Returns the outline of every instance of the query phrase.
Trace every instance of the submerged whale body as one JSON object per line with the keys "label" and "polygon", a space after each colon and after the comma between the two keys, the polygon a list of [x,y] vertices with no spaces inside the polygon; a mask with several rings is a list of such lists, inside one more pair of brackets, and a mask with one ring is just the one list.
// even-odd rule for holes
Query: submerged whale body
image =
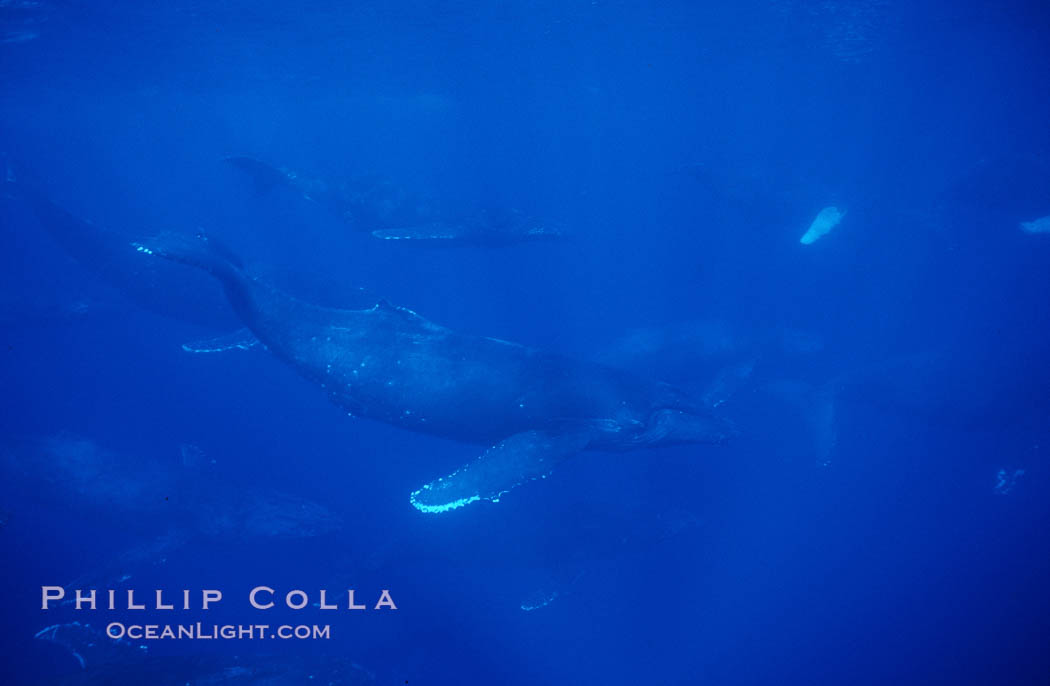
{"label": "submerged whale body", "polygon": [[411,193],[387,179],[372,175],[359,176],[341,181],[333,181],[274,166],[255,158],[244,156],[231,156],[223,160],[251,182],[256,192],[266,194],[283,189],[323,208],[355,231],[365,232],[405,225],[414,226],[434,221],[431,197]]}
{"label": "submerged whale body", "polygon": [[451,475],[429,483],[413,493],[410,502],[423,512],[442,512],[481,500],[497,501],[501,495],[528,480],[546,477],[555,465],[584,449],[623,450],[659,444],[721,442],[733,432],[728,424],[672,386],[597,364],[580,362],[501,340],[453,332],[406,309],[382,301],[363,310],[334,309],[304,302],[247,275],[244,270],[210,245],[206,237],[165,236],[137,247],[138,251],[198,267],[214,275],[223,285],[235,312],[263,345],[327,392],[335,403],[354,414],[446,438],[489,444],[483,455]]}
{"label": "submerged whale body", "polygon": [[493,209],[484,209],[456,222],[437,221],[420,225],[372,230],[372,236],[379,239],[452,245],[500,246],[523,242],[562,238],[562,231],[558,227],[544,224],[517,210]]}
{"label": "submerged whale body", "polygon": [[434,210],[432,199],[412,194],[386,180],[368,176],[342,183],[334,183],[306,176],[245,156],[231,156],[223,160],[249,179],[258,192],[267,193],[279,188],[288,189],[321,206],[355,230],[363,231],[380,240],[436,245],[504,246],[517,243],[562,238],[562,229],[537,220],[517,210],[502,208],[485,208],[463,214],[447,216]]}
{"label": "submerged whale body", "polygon": [[[72,213],[51,201],[35,188],[33,183],[16,179],[13,169],[7,166],[1,183],[4,192],[21,201],[30,211],[40,226],[61,250],[95,278],[114,289],[131,303],[159,315],[214,329],[227,330],[234,320],[221,298],[214,298],[206,281],[187,279],[172,265],[140,260],[128,247],[134,235],[95,224]],[[66,307],[66,311],[16,313],[20,316],[59,315],[63,318],[97,309],[85,304],[79,292]]]}

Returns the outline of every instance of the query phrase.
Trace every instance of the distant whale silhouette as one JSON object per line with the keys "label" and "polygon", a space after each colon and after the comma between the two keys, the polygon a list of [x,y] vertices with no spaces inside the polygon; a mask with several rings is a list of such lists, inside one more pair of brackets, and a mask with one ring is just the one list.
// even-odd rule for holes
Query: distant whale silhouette
{"label": "distant whale silhouette", "polygon": [[222,283],[235,312],[263,345],[327,392],[334,402],[354,414],[442,437],[489,444],[483,455],[447,477],[435,480],[411,494],[411,503],[422,512],[442,512],[481,500],[497,501],[503,494],[526,481],[546,477],[557,464],[584,449],[621,450],[675,443],[720,443],[734,433],[729,424],[670,385],[597,364],[582,362],[496,339],[458,333],[431,322],[409,310],[381,301],[366,310],[331,309],[304,302],[250,277],[225,251],[215,250],[206,237],[165,235],[135,246],[140,251],[205,269]]}
{"label": "distant whale silhouette", "polygon": [[[116,290],[123,298],[149,312],[225,333],[215,337],[183,344],[184,351],[199,353],[251,348],[256,341],[245,329],[233,330],[237,322],[224,298],[216,292],[210,279],[202,274],[188,278],[185,270],[178,265],[158,260],[144,260],[128,247],[142,235],[96,224],[75,215],[47,198],[33,181],[26,182],[18,178],[9,162],[0,155],[0,194],[20,202],[34,216],[39,225],[62,251],[100,282]],[[34,300],[32,294],[21,294],[16,298],[0,298],[0,322],[43,322],[67,320],[90,315],[124,313],[120,303],[86,297],[78,293],[67,301],[55,303]],[[344,306],[370,306],[376,299],[362,289],[348,288],[339,280],[308,270],[265,270],[267,278],[298,295]],[[212,240],[212,250],[222,250]],[[227,258],[236,262],[238,257],[228,254]]]}
{"label": "distant whale silhouette", "polygon": [[561,229],[539,221],[517,210],[502,208],[487,208],[452,216],[434,211],[432,199],[412,195],[397,185],[375,177],[362,177],[347,183],[333,183],[276,167],[251,157],[233,156],[223,160],[248,177],[257,191],[265,193],[278,188],[287,188],[318,204],[356,230],[369,233],[377,239],[444,245],[468,245],[495,246],[563,237]]}
{"label": "distant whale silhouette", "polygon": [[[115,289],[131,302],[153,313],[213,329],[228,330],[236,321],[221,298],[214,297],[206,280],[185,277],[174,265],[142,260],[127,248],[134,235],[94,224],[73,214],[49,200],[30,185],[15,182],[13,178],[4,181],[4,189],[23,202],[33,212],[40,225],[61,249],[100,281]],[[76,308],[82,300],[75,300],[66,309]]]}

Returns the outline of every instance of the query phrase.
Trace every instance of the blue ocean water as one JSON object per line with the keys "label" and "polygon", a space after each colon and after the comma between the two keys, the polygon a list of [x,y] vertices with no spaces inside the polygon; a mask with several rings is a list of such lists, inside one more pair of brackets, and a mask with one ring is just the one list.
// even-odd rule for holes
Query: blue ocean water
{"label": "blue ocean water", "polygon": [[[7,398],[0,419],[0,536],[3,540],[0,682],[15,684],[317,683],[436,684],[1050,683],[1050,355],[1050,13],[1044,3],[832,2],[247,2],[0,0],[0,224],[0,382]],[[207,353],[245,325],[216,282],[201,272],[134,250],[169,232],[205,237],[249,274],[307,301],[351,310],[389,302],[458,332],[506,340],[673,384],[736,430],[725,444],[684,443],[610,452],[588,449],[491,501],[431,514],[413,507],[409,494],[481,456],[486,446],[358,417],[261,345]],[[329,625],[330,638],[312,640],[137,640],[114,644],[100,632],[110,623]],[[40,608],[42,586],[139,594],[193,592],[191,610]],[[304,610],[251,608],[248,592],[260,585],[310,596]],[[398,609],[316,609],[321,590],[374,607],[387,588]],[[449,407],[466,426],[488,411],[484,400]],[[814,242],[799,241],[819,216],[841,218]],[[201,589],[221,589],[220,604],[199,610]],[[546,415],[554,433],[570,432],[562,415]],[[583,382],[579,403],[605,392]]]}

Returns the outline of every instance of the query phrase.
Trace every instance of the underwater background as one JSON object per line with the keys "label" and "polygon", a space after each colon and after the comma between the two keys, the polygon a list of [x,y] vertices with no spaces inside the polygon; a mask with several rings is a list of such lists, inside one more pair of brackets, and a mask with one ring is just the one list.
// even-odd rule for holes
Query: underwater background
{"label": "underwater background", "polygon": [[[1050,683],[1050,638],[1050,9],[1042,2],[765,1],[721,2],[247,2],[0,0],[0,227],[0,384],[5,397],[0,415],[0,682],[14,684],[81,683],[671,684]],[[457,331],[508,340],[667,381],[701,398],[738,430],[726,445],[674,445],[616,453],[586,451],[500,499],[434,515],[413,509],[408,494],[479,455],[479,447],[353,417],[259,346],[206,353],[207,342],[241,327],[217,283],[181,265],[148,266],[132,242],[167,230],[216,236],[256,272],[306,300],[356,308],[383,298]],[[40,586],[92,589],[223,589],[224,603],[209,612],[175,611],[160,621],[329,623],[328,641],[162,641],[110,651],[71,627],[63,641],[34,638],[47,627],[139,619],[132,611],[40,610]],[[252,610],[244,599],[260,583],[285,591],[354,590],[370,605],[389,588],[397,611]],[[819,214],[828,233],[800,242]],[[388,239],[407,225],[436,233]]]}

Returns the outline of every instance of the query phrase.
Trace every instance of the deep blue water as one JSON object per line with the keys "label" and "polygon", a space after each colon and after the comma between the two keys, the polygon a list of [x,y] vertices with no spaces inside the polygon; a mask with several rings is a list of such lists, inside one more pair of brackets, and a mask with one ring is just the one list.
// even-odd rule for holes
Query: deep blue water
{"label": "deep blue water", "polygon": [[[342,684],[723,684],[1050,683],[1050,235],[1021,228],[1050,214],[1050,11],[1044,3],[820,2],[659,3],[607,2],[112,2],[0,0],[0,155],[3,165],[0,321],[2,580],[0,683],[14,683],[280,683],[308,683],[341,659],[358,664]],[[725,445],[671,445],[618,453],[586,451],[499,499],[435,515],[413,509],[409,493],[480,455],[481,447],[352,417],[265,349],[191,355],[180,346],[240,327],[216,283],[181,265],[142,266],[130,243],[162,231],[207,232],[278,286],[329,305],[380,297],[448,327],[628,369],[711,399],[740,434]],[[558,228],[563,239],[502,245],[437,245],[372,238],[373,220],[348,221],[300,188],[261,189],[224,160],[244,155],[341,189],[376,215],[395,210],[459,223],[511,216]],[[328,641],[149,641],[148,660],[133,652],[81,669],[69,650],[33,636],[51,624],[127,621],[330,624]],[[208,612],[40,610],[40,587],[73,583],[84,589],[223,589],[224,601]],[[390,588],[397,611],[252,610],[246,592],[263,583],[284,592],[353,589],[370,604]],[[823,207],[846,212],[834,230],[808,246],[800,238]],[[174,678],[177,656],[200,657],[200,664]]]}

